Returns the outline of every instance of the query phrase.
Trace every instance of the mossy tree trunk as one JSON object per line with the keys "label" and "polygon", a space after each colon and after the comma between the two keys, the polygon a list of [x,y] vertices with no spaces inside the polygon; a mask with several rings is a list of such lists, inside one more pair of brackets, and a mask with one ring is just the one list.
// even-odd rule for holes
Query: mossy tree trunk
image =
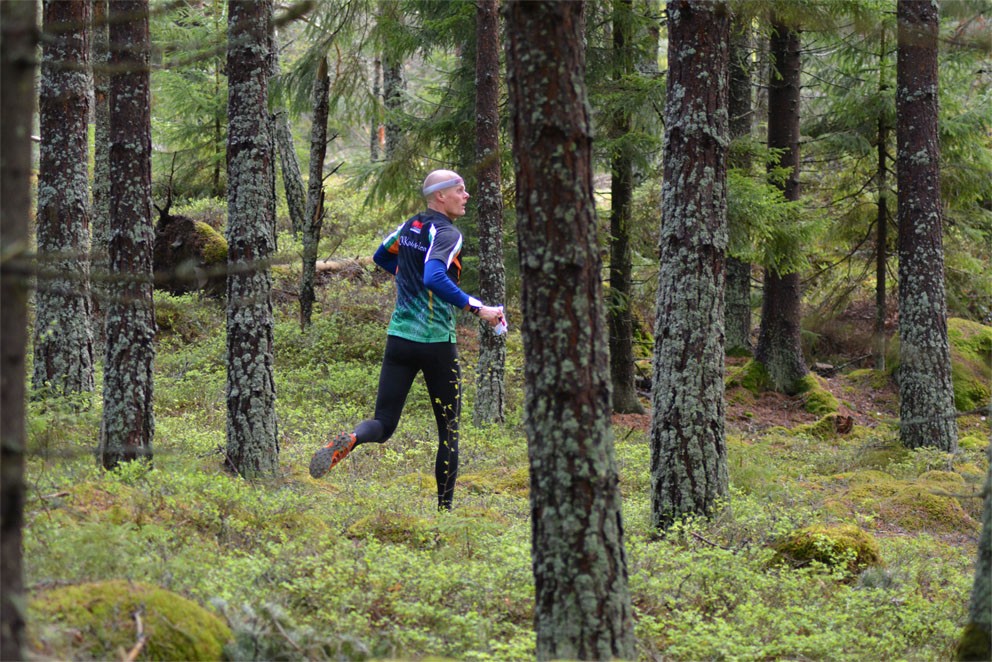
{"label": "mossy tree trunk", "polygon": [[315,293],[315,284],[316,262],[324,212],[323,168],[327,146],[327,125],[329,110],[329,82],[327,58],[325,57],[319,63],[312,94],[313,109],[311,131],[309,177],[302,229],[303,249],[303,260],[300,291],[300,322],[303,329],[310,327]]}
{"label": "mossy tree trunk", "polygon": [[[750,138],[752,118],[751,69],[750,61],[751,49],[751,29],[743,20],[736,19],[732,22],[729,57],[729,81],[728,102],[730,140],[746,141]],[[750,354],[753,348],[750,338],[752,321],[751,308],[751,267],[749,263],[728,255],[726,263],[725,314],[725,351],[729,354]],[[752,165],[748,149],[740,149],[738,158],[728,165],[748,171]],[[745,228],[735,228],[741,235],[740,244],[749,243]]]}
{"label": "mossy tree trunk", "polygon": [[[632,254],[630,243],[630,227],[633,198],[633,159],[622,141],[611,158],[610,260],[609,271],[608,318],[611,380],[612,384],[612,409],[620,413],[644,413],[635,386],[635,366],[633,352],[633,320],[630,302],[633,293]],[[633,9],[631,0],[614,0],[612,10],[614,72],[613,78],[617,85],[622,85],[625,77],[634,71],[633,28]],[[613,139],[620,139],[631,131],[631,117],[629,111],[621,110],[613,119],[611,130]]]}
{"label": "mossy tree trunk", "polygon": [[505,3],[508,84],[515,160],[517,225],[522,276],[522,329],[525,353],[526,430],[530,462],[532,558],[536,594],[535,607],[536,653],[538,660],[631,658],[635,655],[617,472],[610,425],[610,388],[606,322],[603,301],[592,182],[591,125],[585,85],[584,4],[580,2],[515,2]]}
{"label": "mossy tree trunk", "polygon": [[89,224],[88,152],[89,91],[88,86],[90,0],[46,0],[43,4],[44,29],[48,38],[43,41],[39,100],[40,146],[36,235],[39,266],[35,311],[33,389],[47,389],[56,394],[92,392],[94,388],[94,363],[90,308],[89,274],[90,229]]}
{"label": "mossy tree trunk", "polygon": [[[383,122],[385,138],[384,155],[387,160],[391,160],[400,141],[401,133],[400,117],[403,109],[403,92],[405,87],[402,56],[395,52],[395,46],[387,44],[382,53],[382,69],[383,81],[382,85],[384,116]],[[379,20],[394,24],[402,22],[401,4],[389,0],[379,0]]]}
{"label": "mossy tree trunk", "polygon": [[23,515],[25,495],[24,475],[27,318],[28,282],[24,254],[30,250],[29,229],[32,160],[31,131],[35,95],[36,47],[36,4],[32,2],[0,2],[0,118],[0,143],[3,147],[0,157],[0,273],[0,409],[0,577],[0,660],[22,660],[25,636],[26,599],[23,583]]}
{"label": "mossy tree trunk", "polygon": [[[888,110],[884,108],[879,111],[877,121],[877,165],[876,178],[877,198],[875,259],[876,263],[876,285],[875,290],[876,310],[874,328],[873,350],[875,370],[886,370],[885,357],[887,349],[887,342],[885,325],[887,316],[887,272],[888,228],[890,213],[888,206],[889,196],[889,160],[888,151],[892,128]],[[887,49],[887,33],[883,29],[880,34],[879,53],[879,94],[883,95],[888,88],[886,72],[888,68],[889,56]]]}
{"label": "mossy tree trunk", "polygon": [[227,144],[228,218],[226,233],[228,245],[227,314],[227,466],[244,477],[274,474],[278,467],[278,445],[273,366],[273,318],[269,261],[274,251],[275,200],[272,173],[274,168],[267,109],[272,1],[247,2],[228,0],[228,140]]}
{"label": "mossy tree trunk", "polygon": [[[770,69],[768,95],[768,148],[783,150],[775,166],[787,170],[788,174],[782,187],[787,200],[798,200],[800,195],[799,168],[801,40],[798,30],[772,16],[772,33],[769,44]],[[808,371],[801,349],[801,286],[799,273],[781,273],[769,267],[764,273],[763,296],[759,336],[755,357],[766,369],[776,390],[793,395],[800,390],[800,383]]]}
{"label": "mossy tree trunk", "polygon": [[992,445],[987,450],[990,463],[983,491],[984,502],[982,520],[982,528],[979,544],[976,568],[969,608],[968,621],[957,650],[957,659],[980,662],[992,659]]}
{"label": "mossy tree trunk", "polygon": [[370,120],[370,161],[374,163],[380,159],[380,129],[382,128],[381,107],[381,94],[382,60],[378,56],[373,59],[372,66],[372,90]]}
{"label": "mossy tree trunk", "polygon": [[727,246],[726,185],[728,130],[728,86],[729,10],[725,3],[700,4],[679,0],[668,2],[668,70],[665,116],[664,174],[660,270],[656,315],[651,438],[652,522],[656,527],[666,528],[688,514],[710,515],[729,488],[723,400],[725,251]]}
{"label": "mossy tree trunk", "polygon": [[106,306],[110,291],[107,281],[107,249],[109,242],[110,194],[110,142],[109,75],[106,70],[109,56],[109,26],[107,22],[108,0],[92,0],[91,59],[93,65],[94,143],[91,212],[91,287],[94,342],[99,349],[103,347],[102,334],[105,321],[103,312]]}
{"label": "mossy tree trunk", "polygon": [[[502,304],[505,300],[505,275],[502,237],[503,225],[503,207],[499,149],[499,18],[496,0],[478,0],[476,16],[476,155],[478,188],[477,192],[480,294],[486,305]],[[502,423],[505,417],[505,375],[506,335],[496,335],[488,325],[479,320],[479,352],[474,420],[475,425]]]}
{"label": "mossy tree trunk", "polygon": [[109,469],[124,461],[151,457],[154,432],[153,401],[153,377],[155,324],[152,273],[154,234],[151,193],[151,158],[149,53],[150,49],[148,0],[110,0],[108,13],[111,67],[115,68],[110,81],[110,157],[111,195],[110,238],[108,248],[109,284],[113,288],[106,312],[106,346],[103,396],[104,407],[100,439],[101,458],[104,467]]}
{"label": "mossy tree trunk", "polygon": [[897,59],[897,153],[900,363],[898,377],[900,397],[900,440],[908,448],[931,446],[950,452],[957,447],[957,428],[954,408],[944,280],[942,236],[942,214],[939,173],[937,42],[938,36],[938,10],[936,3],[901,0],[897,3],[898,40]]}

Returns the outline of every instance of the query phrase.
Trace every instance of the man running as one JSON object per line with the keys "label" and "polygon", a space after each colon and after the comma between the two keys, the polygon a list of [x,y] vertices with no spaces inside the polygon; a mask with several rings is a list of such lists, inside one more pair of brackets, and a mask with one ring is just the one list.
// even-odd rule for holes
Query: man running
{"label": "man running", "polygon": [[382,242],[373,257],[376,264],[394,277],[397,289],[396,304],[388,327],[386,345],[381,368],[374,418],[360,422],[351,433],[342,432],[314,454],[310,464],[311,477],[320,478],[360,444],[387,441],[396,429],[407,396],[418,371],[423,373],[438,429],[439,443],[435,464],[439,510],[451,509],[458,466],[458,425],[460,413],[460,368],[457,354],[455,317],[456,309],[468,310],[496,328],[503,320],[502,308],[486,306],[460,289],[462,235],[451,221],[464,215],[469,195],[460,176],[451,170],[435,170],[427,176],[421,188],[428,208],[404,222]]}

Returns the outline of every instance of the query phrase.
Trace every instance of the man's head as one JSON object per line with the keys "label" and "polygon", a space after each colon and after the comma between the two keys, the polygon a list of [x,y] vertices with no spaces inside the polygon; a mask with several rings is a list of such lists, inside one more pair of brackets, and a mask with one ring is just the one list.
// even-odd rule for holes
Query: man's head
{"label": "man's head", "polygon": [[441,212],[450,219],[455,219],[464,215],[466,204],[470,196],[465,189],[464,181],[456,172],[449,170],[436,170],[428,174],[423,184],[422,191],[427,203],[428,208]]}

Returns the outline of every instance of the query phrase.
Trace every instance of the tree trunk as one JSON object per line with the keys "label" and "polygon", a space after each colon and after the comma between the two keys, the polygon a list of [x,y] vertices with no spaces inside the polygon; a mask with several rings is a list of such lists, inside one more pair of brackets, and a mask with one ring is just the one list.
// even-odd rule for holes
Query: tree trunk
{"label": "tree trunk", "polygon": [[897,67],[897,152],[900,364],[898,375],[901,417],[900,436],[902,444],[909,448],[932,446],[948,452],[957,450],[957,428],[953,400],[950,354],[947,332],[942,239],[942,212],[939,175],[937,42],[938,34],[938,11],[935,4],[906,0],[897,2],[898,40]]}
{"label": "tree trunk", "polygon": [[[402,58],[388,47],[382,53],[384,125],[384,133],[385,141],[384,150],[386,159],[391,160],[400,141],[401,130],[399,121],[403,105],[403,91],[405,86],[403,74]],[[399,23],[402,17],[398,15],[400,8],[398,3],[383,0],[379,3],[380,19],[393,23]]]}
{"label": "tree trunk", "polygon": [[88,129],[89,113],[89,82],[87,70],[89,59],[88,31],[90,16],[90,0],[46,0],[43,5],[44,28],[50,39],[43,41],[42,72],[39,94],[41,143],[39,163],[37,217],[37,247],[39,258],[39,273],[35,312],[33,387],[61,395],[94,391],[94,362],[92,336],[90,328],[89,253]]}
{"label": "tree trunk", "polygon": [[957,650],[956,659],[980,662],[992,659],[992,445],[987,452],[989,456],[990,464],[983,491],[984,502],[982,520],[982,529],[979,541],[978,555],[967,623]]}
{"label": "tree trunk", "polygon": [[[782,274],[773,269],[765,269],[760,329],[755,358],[764,365],[776,390],[792,395],[800,389],[800,382],[808,373],[801,347],[801,289],[799,273]],[[786,200],[798,200],[800,193],[799,175],[800,157],[799,141],[800,81],[801,60],[799,32],[772,16],[772,33],[769,46],[771,63],[768,96],[768,148],[783,150],[776,166],[789,170],[783,187]]]}
{"label": "tree trunk", "polygon": [[251,2],[228,0],[228,112],[229,124],[227,150],[228,206],[227,354],[227,466],[244,477],[274,474],[278,467],[278,445],[273,367],[273,319],[269,262],[274,250],[275,209],[272,176],[273,163],[267,111],[271,1]]}
{"label": "tree trunk", "polygon": [[[611,162],[610,260],[609,273],[608,318],[611,380],[612,384],[612,410],[619,413],[644,413],[635,386],[635,366],[633,352],[633,320],[630,302],[632,294],[632,261],[629,226],[633,199],[633,162],[630,154],[622,147],[614,151]],[[618,85],[633,71],[632,12],[632,0],[613,0],[613,36],[614,78]],[[631,131],[630,112],[622,111],[615,117],[611,131],[613,139],[618,139]]]}
{"label": "tree trunk", "polygon": [[885,322],[887,315],[887,292],[886,288],[887,272],[888,214],[887,202],[888,198],[887,163],[886,149],[889,137],[889,128],[886,122],[883,111],[878,118],[878,144],[877,148],[878,168],[876,175],[878,194],[876,224],[876,309],[874,328],[874,365],[876,370],[885,370],[886,338]]}
{"label": "tree trunk", "polygon": [[310,151],[309,183],[302,229],[303,233],[303,259],[300,296],[300,316],[301,328],[305,329],[311,325],[312,305],[315,300],[314,286],[317,254],[321,231],[324,211],[323,166],[326,155],[327,137],[327,125],[329,110],[329,81],[327,60],[325,56],[319,63],[312,95],[313,105]]}
{"label": "tree trunk", "polygon": [[378,57],[374,57],[373,63],[372,82],[373,80],[372,94],[370,132],[370,161],[374,163],[380,159],[380,131],[382,128],[382,122],[380,106],[381,96],[382,60]]}
{"label": "tree trunk", "polygon": [[[499,141],[499,20],[496,0],[480,0],[477,5],[476,40],[476,154],[478,189],[477,193],[480,295],[487,306],[505,303],[505,274],[502,243],[503,211]],[[505,387],[506,335],[496,335],[488,325],[479,321],[479,352],[474,422],[478,426],[505,422]]]}
{"label": "tree trunk", "polygon": [[22,660],[25,639],[26,600],[23,578],[23,538],[25,418],[28,270],[23,257],[30,249],[29,231],[32,155],[30,138],[35,91],[36,4],[32,2],[0,2],[0,118],[0,144],[4,145],[0,157],[0,332],[2,339],[0,346],[0,446],[0,660]]}
{"label": "tree trunk", "polygon": [[729,484],[724,424],[724,368],[723,303],[725,253],[727,244],[726,203],[729,11],[725,3],[697,5],[688,0],[678,0],[667,3],[669,37],[661,252],[655,342],[651,438],[652,518],[654,526],[665,529],[688,514],[709,515],[728,492]]}
{"label": "tree trunk", "polygon": [[109,90],[110,77],[106,70],[109,59],[109,26],[107,20],[107,0],[92,0],[92,42],[94,125],[94,161],[91,212],[91,261],[92,329],[96,346],[105,349],[102,337],[105,323],[104,314],[111,291],[107,281],[108,267],[107,249],[110,238],[110,123]]}
{"label": "tree trunk", "polygon": [[154,432],[153,401],[153,376],[155,327],[152,263],[154,232],[152,219],[149,56],[150,48],[148,0],[110,0],[108,15],[111,51],[110,64],[116,69],[110,81],[111,137],[110,159],[112,204],[108,252],[110,284],[113,290],[106,312],[106,348],[103,396],[104,404],[100,444],[103,467],[110,469],[123,461],[151,457]]}
{"label": "tree trunk", "polygon": [[306,195],[301,172],[294,146],[287,110],[283,108],[274,114],[275,139],[292,228],[292,232],[297,235],[301,232],[305,222],[306,206]]}
{"label": "tree trunk", "polygon": [[516,173],[516,204],[522,284],[522,329],[525,353],[526,417],[531,484],[532,556],[536,595],[535,610],[536,653],[539,660],[632,658],[635,652],[617,473],[610,426],[610,389],[606,322],[602,299],[601,270],[592,187],[591,128],[584,77],[584,4],[580,2],[512,2],[505,4],[508,79]]}
{"label": "tree trunk", "polygon": [[[730,140],[742,140],[750,137],[752,116],[750,51],[751,47],[750,27],[740,19],[732,22],[729,57],[729,83],[728,100]],[[753,349],[750,337],[752,324],[751,307],[751,264],[728,255],[726,260],[725,339],[725,353],[750,355]],[[751,165],[747,150],[741,150],[744,156],[730,163],[731,167],[749,170]]]}

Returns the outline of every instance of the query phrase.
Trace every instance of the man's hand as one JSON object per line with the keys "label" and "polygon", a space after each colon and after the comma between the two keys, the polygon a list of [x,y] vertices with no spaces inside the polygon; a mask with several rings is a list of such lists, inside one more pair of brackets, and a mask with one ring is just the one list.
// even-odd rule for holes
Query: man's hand
{"label": "man's hand", "polygon": [[497,307],[481,306],[477,315],[477,316],[490,324],[490,326],[495,327],[503,320],[503,312],[501,308]]}

